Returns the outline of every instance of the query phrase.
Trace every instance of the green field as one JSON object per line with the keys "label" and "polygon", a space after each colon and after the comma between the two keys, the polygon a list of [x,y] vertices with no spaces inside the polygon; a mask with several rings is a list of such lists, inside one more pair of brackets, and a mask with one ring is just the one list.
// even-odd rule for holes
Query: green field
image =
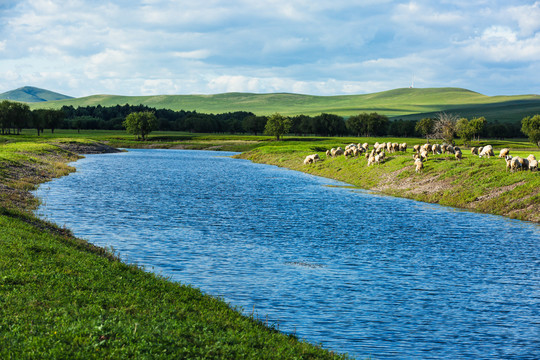
{"label": "green field", "polygon": [[65,105],[80,106],[112,106],[128,104],[135,105],[143,104],[150,107],[177,110],[195,111],[203,113],[221,113],[239,111],[248,111],[260,115],[267,115],[277,112],[286,115],[317,115],[321,113],[329,113],[345,116],[355,115],[364,112],[377,112],[392,118],[422,118],[441,111],[453,111],[465,117],[485,116],[488,121],[511,122],[520,121],[523,117],[540,113],[540,95],[500,96],[488,96],[460,88],[405,88],[369,94],[333,96],[318,96],[283,93],[262,94],[240,93],[230,93],[211,95],[175,95],[141,96],[97,95],[72,99],[34,103],[30,104],[31,108],[59,108]]}
{"label": "green field", "polygon": [[[79,157],[73,151],[100,146],[96,141],[118,147],[204,149],[241,151],[238,157],[331,178],[382,194],[397,196],[540,223],[540,172],[523,171],[507,172],[504,160],[496,156],[489,159],[472,155],[463,145],[464,157],[459,162],[450,154],[430,155],[421,173],[414,172],[411,146],[424,143],[425,139],[287,137],[282,141],[273,141],[270,137],[158,132],[150,134],[149,141],[137,141],[122,131],[59,131],[38,136],[27,130],[22,135],[0,136],[0,359],[78,358],[82,359],[165,358],[246,358],[331,359],[343,357],[277,331],[280,324],[267,324],[255,315],[245,316],[222,301],[203,294],[198,290],[146,272],[136,266],[121,263],[112,250],[100,248],[74,237],[69,230],[37,219],[31,212],[38,203],[28,192],[38,184],[70,173],[74,169],[65,164]],[[384,162],[368,168],[366,158],[326,157],[325,150],[351,143],[368,142],[371,146],[376,142],[407,142],[410,148],[405,152],[388,153]],[[497,155],[500,148],[509,147],[512,155],[526,156],[531,153],[540,159],[540,151],[525,141],[482,141],[473,145],[493,144]],[[322,161],[309,165],[303,165],[304,156],[318,152]]]}
{"label": "green field", "polygon": [[51,137],[19,136],[0,136],[0,359],[7,359],[211,359],[334,359],[347,358],[278,331],[279,323],[267,323],[264,314],[255,313],[244,315],[237,309],[190,286],[172,282],[165,278],[145,271],[137,266],[122,263],[111,250],[97,247],[73,236],[69,230],[38,219],[30,212],[38,203],[27,193],[37,184],[73,171],[66,163],[78,159],[77,155],[66,149],[71,147],[92,146],[95,142],[88,137],[111,138],[122,137],[116,134],[97,133],[76,137],[70,132]]}

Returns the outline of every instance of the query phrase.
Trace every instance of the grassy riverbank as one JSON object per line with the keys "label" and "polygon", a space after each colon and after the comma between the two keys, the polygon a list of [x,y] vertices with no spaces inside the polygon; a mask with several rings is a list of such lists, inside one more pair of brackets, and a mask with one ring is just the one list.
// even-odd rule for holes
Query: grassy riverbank
{"label": "grassy riverbank", "polygon": [[[525,157],[531,153],[540,159],[540,152],[527,143],[504,141],[481,141],[474,146],[491,144],[495,147],[496,156],[489,159],[473,155],[463,146],[463,161],[457,161],[453,154],[430,155],[422,172],[416,174],[410,145],[424,143],[422,139],[364,139],[360,138],[348,139],[336,139],[330,141],[318,142],[277,142],[245,152],[237,157],[261,163],[271,164],[338,180],[366,189],[394,196],[402,197],[475,211],[506,216],[517,219],[540,222],[540,172],[523,171],[507,172],[505,160],[497,157],[499,150],[505,147],[511,148],[511,155]],[[375,140],[382,142],[407,142],[410,149],[406,152],[388,153],[384,162],[378,165],[368,167],[366,157],[348,158],[343,156],[327,158],[324,153],[326,149],[339,146],[343,147],[352,142],[369,142],[372,146]],[[305,155],[318,153],[323,161],[310,165],[303,165]]]}
{"label": "grassy riverbank", "polygon": [[0,137],[0,359],[33,359],[56,358],[90,359],[159,358],[220,358],[227,359],[250,358],[317,359],[345,358],[279,332],[279,324],[266,324],[255,316],[245,316],[221,300],[203,294],[197,289],[169,281],[157,275],[146,272],[134,265],[124,264],[110,252],[75,237],[67,230],[37,219],[31,212],[38,203],[27,193],[38,184],[74,170],[65,164],[79,157],[69,149],[90,150],[95,148],[93,140],[58,136],[53,138]]}

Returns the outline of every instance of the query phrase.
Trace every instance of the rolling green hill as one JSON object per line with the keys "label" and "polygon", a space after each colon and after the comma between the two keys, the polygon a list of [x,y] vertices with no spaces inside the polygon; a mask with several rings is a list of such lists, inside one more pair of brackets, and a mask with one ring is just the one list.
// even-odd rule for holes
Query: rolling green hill
{"label": "rolling green hill", "polygon": [[488,96],[465,89],[455,88],[404,88],[370,94],[333,96],[319,96],[285,93],[259,94],[245,93],[228,93],[212,95],[175,95],[141,96],[97,95],[79,98],[30,104],[32,108],[59,108],[64,105],[81,106],[111,106],[128,104],[135,105],[143,104],[151,107],[177,110],[196,111],[204,113],[219,113],[239,111],[250,111],[258,115],[267,115],[277,112],[287,115],[296,115],[300,114],[315,115],[325,112],[345,116],[353,115],[364,112],[377,112],[393,118],[421,118],[442,111],[456,112],[465,117],[484,116],[490,121],[519,121],[525,116],[540,113],[540,95]]}
{"label": "rolling green hill", "polygon": [[0,100],[2,99],[16,101],[33,103],[36,102],[44,102],[57,100],[72,99],[72,97],[61,94],[47,90],[34,87],[26,86],[0,94]]}

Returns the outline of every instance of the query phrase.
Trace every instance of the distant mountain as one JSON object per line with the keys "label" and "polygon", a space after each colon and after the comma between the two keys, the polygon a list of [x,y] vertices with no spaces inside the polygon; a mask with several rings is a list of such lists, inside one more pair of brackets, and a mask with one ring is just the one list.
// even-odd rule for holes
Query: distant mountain
{"label": "distant mountain", "polygon": [[0,100],[10,100],[24,102],[40,102],[71,99],[74,98],[69,96],[47,90],[39,88],[29,86],[25,86],[17,89],[5,92],[0,94]]}

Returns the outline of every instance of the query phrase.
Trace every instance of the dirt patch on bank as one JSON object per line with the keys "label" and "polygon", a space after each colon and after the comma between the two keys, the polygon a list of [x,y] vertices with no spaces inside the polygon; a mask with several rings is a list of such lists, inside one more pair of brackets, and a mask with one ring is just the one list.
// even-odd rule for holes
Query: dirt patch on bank
{"label": "dirt patch on bank", "polygon": [[407,166],[399,170],[382,175],[380,184],[370,189],[382,192],[390,192],[394,193],[397,190],[404,191],[406,195],[411,196],[419,194],[430,194],[443,192],[452,188],[451,179],[440,179],[441,175],[439,174],[432,177],[424,178],[420,178],[415,176],[401,177],[398,176],[403,172],[413,170],[415,166]]}
{"label": "dirt patch on bank", "polygon": [[96,142],[97,143],[87,143],[69,142],[64,143],[60,143],[54,144],[62,149],[73,152],[77,154],[92,154],[115,153],[121,152],[123,151],[105,144]]}

